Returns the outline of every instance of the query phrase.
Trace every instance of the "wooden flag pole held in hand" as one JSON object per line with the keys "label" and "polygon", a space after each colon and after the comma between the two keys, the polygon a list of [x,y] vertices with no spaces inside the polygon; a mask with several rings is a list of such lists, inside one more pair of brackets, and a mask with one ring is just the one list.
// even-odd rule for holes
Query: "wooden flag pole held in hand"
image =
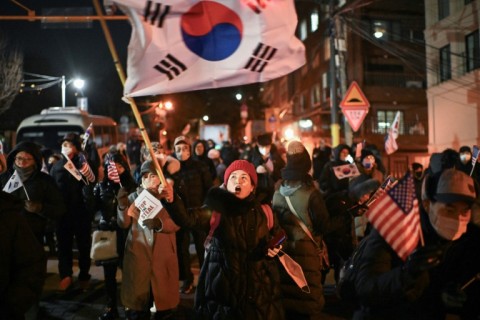
{"label": "wooden flag pole held in hand", "polygon": [[[119,77],[123,86],[125,85],[126,79],[125,73],[119,60],[117,52],[112,39],[111,34],[106,23],[101,7],[98,0],[92,0],[101,25],[103,31]],[[128,98],[130,105],[138,125],[141,134],[150,153],[153,162],[155,166],[156,170],[161,182],[165,187],[166,181],[160,166],[156,157],[153,151],[150,140],[144,126],[144,124],[140,114],[137,106],[133,98]]]}

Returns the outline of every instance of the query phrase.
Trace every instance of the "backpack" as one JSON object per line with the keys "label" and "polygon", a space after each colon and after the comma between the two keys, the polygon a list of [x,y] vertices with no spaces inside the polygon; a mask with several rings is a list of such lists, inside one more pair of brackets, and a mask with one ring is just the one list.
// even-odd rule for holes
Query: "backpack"
{"label": "backpack", "polygon": [[355,279],[358,272],[361,259],[365,250],[368,236],[361,240],[357,247],[353,252],[350,257],[346,260],[339,272],[339,277],[337,285],[337,296],[343,300],[348,301],[356,301],[357,295],[355,288]]}

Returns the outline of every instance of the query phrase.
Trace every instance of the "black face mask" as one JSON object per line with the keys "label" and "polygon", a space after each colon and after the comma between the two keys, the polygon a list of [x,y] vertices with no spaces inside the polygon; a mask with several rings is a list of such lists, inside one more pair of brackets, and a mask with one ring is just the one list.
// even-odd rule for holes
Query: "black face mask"
{"label": "black face mask", "polygon": [[415,171],[413,175],[415,179],[420,180],[423,178],[423,172],[421,171]]}

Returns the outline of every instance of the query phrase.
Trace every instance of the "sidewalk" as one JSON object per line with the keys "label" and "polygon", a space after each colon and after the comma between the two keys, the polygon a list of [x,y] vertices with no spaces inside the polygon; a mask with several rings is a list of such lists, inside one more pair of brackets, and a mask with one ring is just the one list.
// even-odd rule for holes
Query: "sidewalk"
{"label": "sidewalk", "polygon": [[[58,262],[56,258],[52,257],[48,260],[47,277],[40,303],[41,312],[38,319],[43,320],[52,320],[56,319],[69,320],[88,320],[97,319],[102,312],[106,302],[106,296],[104,290],[104,283],[103,268],[92,264],[90,272],[92,276],[90,288],[85,292],[80,289],[77,282],[78,266],[74,265],[74,281],[73,288],[65,292],[58,292],[59,277],[58,274]],[[338,320],[351,319],[351,310],[346,310],[344,306],[340,304],[335,295],[332,276],[332,272],[330,272],[326,279],[325,288],[325,294],[326,304],[323,319],[330,320]],[[175,319],[179,320],[188,319],[193,319],[193,313],[194,293],[186,295],[180,294],[181,301]],[[199,271],[197,259],[194,257],[192,269],[197,284]],[[120,318],[125,319],[123,308],[119,308]],[[120,291],[121,273],[118,270],[117,277]]]}

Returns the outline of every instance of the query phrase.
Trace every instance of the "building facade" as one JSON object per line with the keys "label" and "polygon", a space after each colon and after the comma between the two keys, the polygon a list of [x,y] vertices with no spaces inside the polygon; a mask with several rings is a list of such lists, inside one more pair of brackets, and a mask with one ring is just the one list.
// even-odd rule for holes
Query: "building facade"
{"label": "building facade", "polygon": [[[414,0],[397,1],[386,0],[373,2],[357,1],[343,1],[336,3],[332,15],[327,1],[320,3],[297,2],[298,26],[298,36],[306,45],[307,64],[292,74],[270,82],[265,85],[263,92],[264,102],[271,106],[265,110],[266,130],[276,131],[279,137],[297,136],[312,150],[322,139],[331,144],[332,83],[331,78],[334,74],[336,90],[335,100],[338,105],[352,81],[356,81],[370,103],[367,115],[357,132],[353,132],[338,107],[341,143],[354,144],[364,140],[369,144],[373,144],[384,154],[384,139],[396,113],[400,111],[400,134],[397,140],[399,150],[391,156],[383,156],[382,160],[389,171],[396,176],[402,176],[413,161],[428,164],[428,143],[429,123],[427,114],[425,52],[423,33],[425,22],[424,4]],[[330,67],[330,36],[334,24],[335,54],[335,74]]]}

